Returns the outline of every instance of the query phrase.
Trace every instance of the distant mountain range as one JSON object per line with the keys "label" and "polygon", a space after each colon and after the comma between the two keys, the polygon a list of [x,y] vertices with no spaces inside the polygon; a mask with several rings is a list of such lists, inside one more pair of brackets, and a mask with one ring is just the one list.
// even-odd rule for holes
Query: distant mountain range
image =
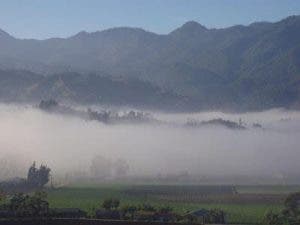
{"label": "distant mountain range", "polygon": [[240,25],[222,29],[209,29],[196,22],[188,22],[179,28],[166,35],[160,35],[136,28],[115,28],[92,33],[82,32],[68,38],[53,38],[45,40],[17,39],[0,29],[0,100],[11,101],[26,101],[49,97],[80,102],[143,106],[158,108],[184,109],[188,110],[217,109],[259,110],[274,107],[299,107],[300,99],[300,16],[292,16],[275,23],[261,22],[244,26]]}

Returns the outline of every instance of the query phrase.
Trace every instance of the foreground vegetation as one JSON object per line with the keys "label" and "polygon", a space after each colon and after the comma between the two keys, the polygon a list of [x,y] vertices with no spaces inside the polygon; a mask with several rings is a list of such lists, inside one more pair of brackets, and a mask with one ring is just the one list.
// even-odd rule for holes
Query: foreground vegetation
{"label": "foreground vegetation", "polygon": [[158,222],[191,222],[196,223],[203,222],[211,224],[219,223],[224,225],[225,221],[225,213],[220,209],[204,209],[200,210],[200,215],[194,212],[186,214],[173,212],[173,208],[166,206],[157,206],[147,203],[142,203],[138,205],[130,204],[120,206],[120,199],[116,198],[105,198],[100,205],[93,209],[93,214],[87,215],[86,212],[78,208],[74,208],[70,207],[66,208],[58,208],[50,207],[48,201],[46,192],[33,192],[35,193],[28,194],[18,193],[11,195],[0,204],[0,219],[8,219],[6,220],[16,219],[20,220],[27,219],[42,219],[53,218],[76,219],[97,219],[108,220],[131,221]]}

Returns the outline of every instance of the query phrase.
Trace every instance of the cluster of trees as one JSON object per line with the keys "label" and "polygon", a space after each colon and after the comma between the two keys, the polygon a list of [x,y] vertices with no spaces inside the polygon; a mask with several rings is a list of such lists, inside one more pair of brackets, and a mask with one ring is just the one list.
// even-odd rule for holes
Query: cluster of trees
{"label": "cluster of trees", "polygon": [[104,200],[102,204],[102,207],[106,210],[117,210],[120,204],[120,200],[115,198],[110,198],[105,200]]}
{"label": "cluster of trees", "polygon": [[5,192],[11,193],[22,192],[27,192],[33,190],[39,190],[41,189],[49,182],[51,169],[48,167],[44,165],[40,165],[39,169],[38,167],[37,169],[36,164],[35,162],[29,167],[27,175],[27,179],[17,177],[10,180],[4,181],[0,183],[0,189]]}
{"label": "cluster of trees", "polygon": [[289,195],[285,201],[284,206],[285,206],[283,210],[279,213],[275,213],[271,211],[267,212],[263,220],[263,225],[293,225],[300,224],[300,192],[296,192],[298,193],[293,193]]}
{"label": "cluster of trees", "polygon": [[47,196],[46,192],[36,192],[32,194],[28,194],[18,193],[13,195],[12,197],[1,202],[0,207],[0,218],[12,219],[19,218],[23,219],[24,218],[87,218],[87,213],[81,210],[76,208],[50,208],[47,200]]}
{"label": "cluster of trees", "polygon": [[39,169],[38,167],[37,169],[36,164],[35,161],[30,168],[29,168],[27,176],[27,181],[30,186],[37,188],[41,188],[45,186],[49,181],[50,177],[50,173],[51,169],[44,165],[40,165]]}
{"label": "cluster of trees", "polygon": [[49,213],[49,204],[46,200],[47,196],[45,192],[36,192],[32,195],[31,195],[20,193],[14,194],[7,203],[3,204],[0,206],[0,210],[6,212],[5,217],[22,217],[20,218],[29,217],[43,217],[48,215]]}
{"label": "cluster of trees", "polygon": [[88,118],[91,120],[96,120],[105,123],[122,123],[126,122],[135,123],[147,122],[154,121],[154,120],[149,113],[137,111],[132,110],[128,112],[119,113],[115,112],[116,113],[107,110],[103,110],[99,112],[88,108],[87,112],[88,114]]}
{"label": "cluster of trees", "polygon": [[47,100],[41,100],[38,106],[38,108],[44,111],[57,113],[66,114],[83,118],[90,120],[95,120],[100,122],[109,124],[114,123],[142,123],[147,122],[156,121],[151,115],[150,113],[138,111],[133,111],[133,110],[126,112],[114,112],[107,110],[96,111],[89,108],[85,111],[61,104],[60,104],[54,99]]}
{"label": "cluster of trees", "polygon": [[105,211],[99,210],[96,211],[96,218],[101,219],[112,219],[133,220],[137,221],[158,222],[192,222],[197,223],[201,222],[210,223],[218,223],[220,224],[225,223],[225,214],[223,210],[218,209],[214,209],[206,210],[202,209],[205,213],[202,218],[192,213],[188,213],[184,215],[180,214],[174,212],[172,207],[167,206],[157,207],[153,205],[149,204],[135,205],[124,205],[120,208],[120,199],[110,198],[103,201],[102,207]]}
{"label": "cluster of trees", "polygon": [[222,224],[226,223],[225,220],[225,212],[223,210],[216,208],[214,209],[212,209],[208,210],[207,216],[204,218],[205,222],[205,223],[209,223]]}
{"label": "cluster of trees", "polygon": [[58,106],[58,102],[57,101],[53,99],[48,99],[50,100],[42,100],[39,104],[39,108],[43,110],[51,110],[56,107]]}
{"label": "cluster of trees", "polygon": [[104,200],[101,206],[102,209],[96,210],[96,218],[101,219],[117,219],[126,220],[149,221],[154,221],[163,220],[164,222],[175,221],[179,220],[179,215],[173,213],[173,209],[167,206],[165,207],[158,208],[154,206],[149,204],[135,205],[124,205],[120,208],[120,200],[115,198],[109,198]]}
{"label": "cluster of trees", "polygon": [[186,122],[186,126],[193,127],[199,127],[209,125],[213,125],[222,126],[231,129],[238,129],[243,130],[247,128],[244,125],[244,124],[241,119],[240,119],[238,123],[233,121],[227,120],[225,120],[221,118],[216,118],[218,119],[213,119],[206,121],[198,121],[194,119],[190,119]]}

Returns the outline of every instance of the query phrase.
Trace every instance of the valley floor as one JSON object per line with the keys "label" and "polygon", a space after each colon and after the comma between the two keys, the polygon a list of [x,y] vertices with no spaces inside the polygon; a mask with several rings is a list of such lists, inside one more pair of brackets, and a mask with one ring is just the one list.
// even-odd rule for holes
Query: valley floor
{"label": "valley floor", "polygon": [[[142,195],[129,195],[125,192],[133,186],[119,185],[111,185],[103,184],[99,185],[87,185],[64,187],[48,191],[48,199],[51,207],[66,208],[80,208],[86,211],[92,216],[96,208],[100,208],[103,200],[110,197],[120,198],[121,206],[129,204],[137,205],[145,203],[150,203],[157,207],[166,206],[173,207],[174,211],[183,214],[195,210],[203,208],[209,209],[212,208],[219,208],[225,211],[227,216],[227,222],[237,224],[257,223],[261,221],[266,212],[270,211],[277,212],[283,208],[283,200],[287,193],[300,190],[300,186],[237,186],[236,188],[239,196],[248,195],[261,196],[258,200],[255,198],[250,201],[231,202],[225,198],[217,203],[208,201],[202,202],[200,197],[197,201],[190,201],[189,198],[185,199],[181,196],[177,199],[169,199],[167,195],[163,198],[157,196],[148,194]],[[270,201],[269,196],[278,197],[275,201]],[[143,188],[143,186],[139,186],[139,188]],[[265,198],[265,202],[261,201]]]}

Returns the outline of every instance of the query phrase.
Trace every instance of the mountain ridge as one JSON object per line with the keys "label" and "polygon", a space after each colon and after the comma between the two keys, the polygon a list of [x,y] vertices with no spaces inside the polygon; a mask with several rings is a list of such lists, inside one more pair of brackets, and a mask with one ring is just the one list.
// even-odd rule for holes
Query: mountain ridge
{"label": "mountain ridge", "polygon": [[194,21],[189,21],[178,28],[167,34],[156,34],[140,28],[130,28],[126,27],[114,28],[89,33],[84,31],[67,38],[54,38],[43,40],[6,38],[2,40],[0,35],[0,69],[26,70],[46,76],[70,72],[77,72],[83,74],[93,73],[102,76],[108,76],[112,78],[134,79],[149,82],[163,90],[193,99],[192,103],[207,108],[241,107],[247,109],[260,109],[274,107],[288,107],[299,104],[300,94],[300,67],[298,58],[300,53],[300,16],[291,16],[277,22],[256,22],[247,26],[239,25],[218,29],[210,29]]}
{"label": "mountain ridge", "polygon": [[280,23],[285,21],[300,20],[300,15],[290,15],[290,16],[283,18],[276,22],[262,21],[256,21],[251,23],[247,25],[242,25],[238,24],[220,28],[208,28],[200,23],[194,20],[189,20],[185,22],[180,26],[176,28],[165,34],[162,34],[147,30],[140,27],[122,26],[118,26],[101,30],[92,31],[90,32],[83,30],[79,31],[79,32],[69,36],[65,37],[51,37],[42,39],[30,38],[19,38],[12,35],[4,30],[0,28],[0,36],[2,32],[3,33],[4,33],[14,38],[14,39],[23,40],[28,40],[45,41],[51,39],[68,39],[73,37],[81,33],[91,34],[96,33],[100,33],[106,31],[117,29],[124,29],[122,28],[137,30],[142,30],[149,33],[155,34],[161,36],[166,36],[180,28],[186,25],[193,25],[202,27],[203,29],[210,30],[220,30],[229,29],[238,26],[247,27],[251,27],[257,25],[275,24]]}

